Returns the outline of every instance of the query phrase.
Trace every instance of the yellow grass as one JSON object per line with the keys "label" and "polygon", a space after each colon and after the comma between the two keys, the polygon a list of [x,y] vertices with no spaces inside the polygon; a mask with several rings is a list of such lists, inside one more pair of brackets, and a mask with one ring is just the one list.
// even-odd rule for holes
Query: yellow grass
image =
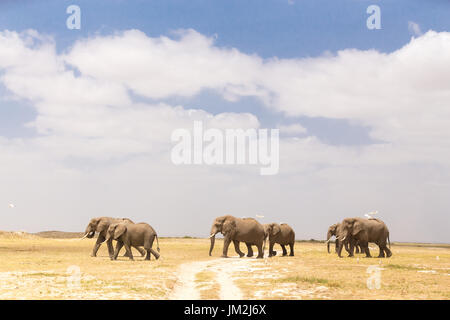
{"label": "yellow grass", "polygon": [[[96,258],[90,256],[95,239],[76,240],[72,239],[52,239],[35,237],[29,238],[22,238],[0,237],[0,299],[161,299],[171,292],[176,280],[176,268],[180,263],[194,260],[207,252],[207,246],[192,240],[182,240],[160,239],[161,256],[159,260],[144,261],[138,252],[133,249],[134,261],[122,256],[124,249],[116,262],[109,259],[106,246],[101,247]],[[80,285],[77,285],[77,267],[81,273]]]}
{"label": "yellow grass", "polygon": [[[169,297],[177,280],[177,269],[180,264],[194,261],[219,259],[223,243],[218,239],[212,258],[208,256],[209,241],[205,239],[160,239],[161,259],[146,261],[134,250],[135,262],[123,257],[116,261],[110,261],[105,245],[101,247],[97,259],[90,256],[95,239],[52,239],[26,235],[0,235],[0,299],[164,299]],[[334,254],[327,254],[324,243],[296,243],[296,257],[277,257],[261,260],[242,258],[237,262],[248,265],[248,269],[239,269],[233,276],[234,282],[242,291],[246,299],[450,299],[450,247],[392,245],[393,257],[386,259],[367,259],[360,255],[355,258],[339,258]],[[200,269],[194,278],[202,299],[218,299],[219,284],[215,281],[215,273]],[[369,289],[366,284],[370,275],[367,271],[369,266],[380,267],[380,289]],[[230,254],[234,254],[234,249],[230,247]],[[374,256],[378,250],[372,250]],[[279,255],[281,250],[276,247]]]}

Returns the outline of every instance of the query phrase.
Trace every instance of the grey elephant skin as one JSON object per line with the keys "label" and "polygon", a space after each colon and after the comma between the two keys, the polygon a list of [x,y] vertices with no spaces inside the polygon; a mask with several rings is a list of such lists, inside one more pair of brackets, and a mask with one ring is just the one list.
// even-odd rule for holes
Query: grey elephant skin
{"label": "grey elephant skin", "polygon": [[339,238],[338,253],[339,257],[341,257],[342,248],[345,242],[349,241],[350,245],[350,250],[353,251],[353,246],[356,240],[360,245],[362,250],[366,255],[366,257],[371,257],[368,245],[369,242],[376,243],[379,247],[379,258],[389,257],[393,254],[387,246],[388,241],[390,248],[389,232],[388,228],[384,222],[378,219],[373,218],[367,219],[356,217],[358,218],[345,218],[337,228],[337,237]]}
{"label": "grey elephant skin", "polygon": [[283,252],[283,256],[287,256],[287,251],[285,246],[289,245],[290,249],[290,256],[294,256],[295,234],[294,230],[287,224],[283,223],[282,224],[274,223],[269,224],[265,224],[264,227],[266,239],[267,237],[269,241],[269,257],[275,256],[277,252],[273,250],[274,244],[279,244],[281,247]]}
{"label": "grey elephant skin", "polygon": [[257,258],[263,258],[264,254],[263,248],[264,238],[264,228],[259,222],[252,218],[239,218],[229,215],[216,217],[212,225],[210,233],[210,241],[211,241],[209,253],[210,257],[213,250],[215,242],[215,235],[220,232],[224,235],[224,244],[222,257],[227,257],[229,245],[233,242],[236,251],[242,258],[245,254],[240,251],[239,247],[239,243],[242,242],[246,243],[249,252],[248,256],[252,256],[254,252],[250,249],[252,245],[256,246],[258,250],[258,254]]}
{"label": "grey elephant skin", "polygon": [[[92,257],[96,257],[98,251],[101,245],[105,241],[108,229],[111,224],[120,223],[134,223],[131,219],[125,218],[101,217],[97,217],[91,219],[85,230],[85,234],[83,238],[93,238],[96,232],[100,233],[99,234],[91,255]],[[112,257],[114,253],[112,242],[112,238],[111,240],[106,241],[108,249],[109,256]],[[135,247],[141,254],[143,256],[145,255],[145,251],[141,248]]]}
{"label": "grey elephant skin", "polygon": [[[112,239],[117,241],[116,249],[114,255],[111,259],[116,260],[119,252],[123,245],[125,248],[130,261],[134,259],[131,251],[131,246],[136,247],[143,246],[146,252],[145,260],[150,260],[152,253],[157,260],[160,256],[159,242],[156,231],[147,223],[139,223],[135,224],[125,223],[114,223],[110,225],[107,231],[107,240]],[[157,242],[157,252],[152,248],[155,238]]]}
{"label": "grey elephant skin", "polygon": [[[327,250],[329,254],[330,252],[330,243],[331,237],[335,236],[336,237],[337,235],[337,230],[340,223],[337,223],[332,225],[328,228],[327,235],[326,244],[327,242]],[[362,249],[360,249],[360,245],[355,240],[354,248],[355,246],[355,253],[363,253]],[[347,252],[348,252],[351,257],[352,253],[349,248],[349,242],[345,242],[345,248]],[[339,252],[338,251],[339,240],[337,237],[335,241],[335,253]]]}

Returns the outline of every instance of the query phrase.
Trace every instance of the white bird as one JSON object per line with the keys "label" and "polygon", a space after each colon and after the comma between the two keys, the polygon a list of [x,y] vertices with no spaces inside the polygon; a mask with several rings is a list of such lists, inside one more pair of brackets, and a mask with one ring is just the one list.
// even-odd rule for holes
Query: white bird
{"label": "white bird", "polygon": [[256,214],[256,217],[259,218],[265,218],[263,217],[265,216],[261,215]]}
{"label": "white bird", "polygon": [[16,206],[14,204],[10,203],[9,206],[10,208],[14,208]]}
{"label": "white bird", "polygon": [[367,219],[371,219],[374,217],[372,216],[378,213],[378,211],[373,211],[371,212],[370,212],[366,214],[365,213],[365,217],[369,218]]}

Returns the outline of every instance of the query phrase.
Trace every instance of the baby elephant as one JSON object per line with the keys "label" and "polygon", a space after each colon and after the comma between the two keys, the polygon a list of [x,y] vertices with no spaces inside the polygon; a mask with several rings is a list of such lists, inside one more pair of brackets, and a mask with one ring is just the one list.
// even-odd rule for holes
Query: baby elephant
{"label": "baby elephant", "polygon": [[290,256],[294,256],[295,233],[291,227],[287,224],[281,223],[283,224],[272,223],[264,225],[265,232],[265,236],[269,238],[269,257],[276,255],[276,251],[273,250],[274,244],[278,243],[281,245],[283,252],[283,256],[287,256],[287,251],[285,247],[286,245],[290,245]]}
{"label": "baby elephant", "polygon": [[[146,256],[145,260],[150,260],[151,254],[153,254],[157,260],[160,256],[159,251],[160,251],[158,238],[154,229],[147,223],[128,224],[120,223],[110,225],[107,231],[107,239],[113,238],[117,243],[114,255],[110,260],[116,260],[120,250],[124,245],[130,260],[134,260],[131,250],[131,246],[138,247],[143,246],[146,251]],[[157,252],[151,248],[156,237],[157,243],[157,248],[158,252]]]}

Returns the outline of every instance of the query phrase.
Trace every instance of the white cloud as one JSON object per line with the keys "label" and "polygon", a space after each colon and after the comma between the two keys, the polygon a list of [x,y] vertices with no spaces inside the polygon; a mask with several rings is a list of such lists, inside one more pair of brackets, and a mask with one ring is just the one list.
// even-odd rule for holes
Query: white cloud
{"label": "white cloud", "polygon": [[214,38],[208,38],[192,30],[183,30],[176,33],[178,39],[171,39],[163,36],[158,38],[149,38],[143,32],[136,30],[131,30],[108,37],[100,37],[77,42],[71,51],[65,56],[65,61],[77,67],[84,74],[105,81],[110,81],[124,85],[140,95],[153,98],[162,98],[174,95],[183,96],[191,96],[206,88],[211,88],[221,91],[232,99],[234,95],[247,95],[262,94],[255,84],[257,75],[254,71],[260,68],[262,61],[259,57],[246,55],[235,49],[221,49],[214,46]]}
{"label": "white cloud", "polygon": [[293,124],[289,125],[281,125],[279,128],[281,133],[284,134],[292,135],[305,134],[307,131],[307,129],[299,124]]}
{"label": "white cloud", "polygon": [[[362,215],[373,207],[391,224],[393,239],[449,241],[444,226],[448,224],[448,201],[450,142],[450,69],[443,67],[450,65],[450,33],[430,31],[391,53],[350,49],[326,56],[304,59],[265,59],[240,52],[236,49],[216,47],[213,40],[192,30],[180,31],[175,38],[161,37],[151,38],[136,29],[109,36],[79,40],[63,54],[58,54],[51,39],[32,31],[21,34],[6,31],[0,33],[0,81],[16,98],[30,101],[39,116],[31,123],[39,133],[37,137],[24,139],[0,139],[0,193],[17,205],[14,217],[9,217],[4,228],[27,229],[82,228],[87,218],[93,215],[128,215],[160,226],[163,234],[203,234],[213,216],[229,212],[238,216],[260,214],[275,220],[292,221],[300,238],[320,237],[327,224],[347,215]],[[347,119],[370,127],[372,137],[384,143],[358,147],[326,145],[313,136],[283,139],[280,146],[280,175],[270,178],[258,176],[258,167],[175,167],[170,162],[170,134],[174,128],[191,128],[194,119],[204,121],[207,127],[257,128],[261,125],[254,114],[228,112],[214,115],[206,110],[192,110],[159,102],[141,103],[134,102],[129,92],[154,100],[176,96],[193,96],[206,89],[215,91],[231,102],[246,96],[256,96],[269,108],[291,116],[308,116]],[[292,135],[309,133],[300,125],[280,126]],[[410,217],[410,229],[404,229],[404,217]],[[170,227],[171,221],[178,221],[177,228]]]}

